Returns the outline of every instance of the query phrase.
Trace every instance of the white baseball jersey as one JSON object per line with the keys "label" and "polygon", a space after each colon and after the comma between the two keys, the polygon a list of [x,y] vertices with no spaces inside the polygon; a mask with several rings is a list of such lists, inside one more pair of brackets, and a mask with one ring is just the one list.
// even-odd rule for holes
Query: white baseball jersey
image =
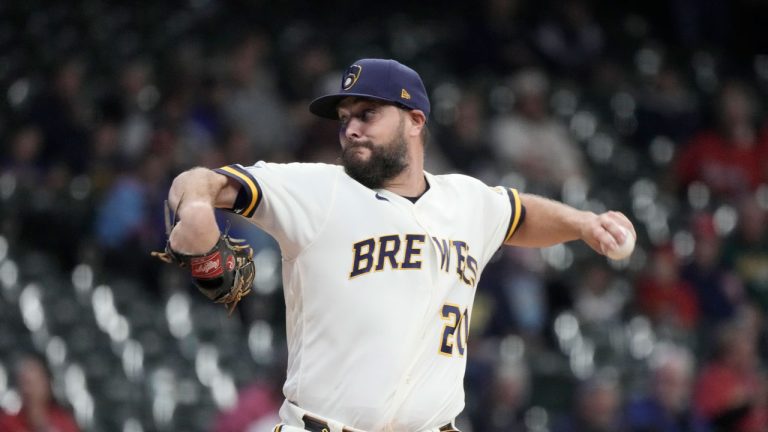
{"label": "white baseball jersey", "polygon": [[345,174],[342,166],[298,163],[282,164],[260,162],[252,166],[230,165],[215,170],[242,184],[233,211],[244,216],[279,241],[283,259],[283,282],[287,313],[288,370],[284,391],[287,401],[313,413],[365,431],[399,430],[416,431],[438,427],[452,421],[464,408],[463,380],[466,362],[466,342],[476,286],[485,264],[521,224],[525,214],[516,189],[492,188],[475,179],[461,175],[425,175],[430,188],[415,203],[390,191],[368,189]]}

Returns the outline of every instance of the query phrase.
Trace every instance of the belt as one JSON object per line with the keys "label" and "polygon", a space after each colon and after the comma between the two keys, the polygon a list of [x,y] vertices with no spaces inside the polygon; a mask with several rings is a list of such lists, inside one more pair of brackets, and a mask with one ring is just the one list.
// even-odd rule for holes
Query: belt
{"label": "belt", "polygon": [[[304,425],[304,430],[312,432],[330,432],[330,428],[327,422],[321,419],[316,418],[306,414],[302,418]],[[343,427],[342,432],[352,432],[348,429]]]}
{"label": "belt", "polygon": [[[313,417],[309,415],[305,414],[302,418],[304,425],[305,430],[311,432],[330,432],[330,428],[327,422],[321,419]],[[440,432],[460,432],[453,426],[452,422],[442,426],[439,429]],[[348,428],[343,428],[342,432],[351,432]]]}

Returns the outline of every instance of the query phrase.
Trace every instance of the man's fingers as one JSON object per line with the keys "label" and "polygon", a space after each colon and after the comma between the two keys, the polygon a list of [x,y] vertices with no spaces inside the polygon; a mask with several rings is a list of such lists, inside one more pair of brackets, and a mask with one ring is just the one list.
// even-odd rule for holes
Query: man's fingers
{"label": "man's fingers", "polygon": [[588,241],[594,249],[602,254],[606,254],[608,251],[616,248],[618,244],[612,233],[607,230],[602,220],[598,220],[590,229],[590,241]]}
{"label": "man's fingers", "polygon": [[629,230],[622,225],[614,222],[605,222],[602,226],[605,230],[613,239],[617,245],[625,242],[627,235],[632,235]]}
{"label": "man's fingers", "polygon": [[614,211],[609,211],[598,215],[590,220],[586,228],[583,232],[584,240],[596,251],[604,255],[617,249],[628,240],[628,236],[632,236],[635,240],[637,236],[632,223],[625,215],[620,212]]}
{"label": "man's fingers", "polygon": [[620,212],[617,212],[613,211],[614,216],[618,219],[622,226],[628,230],[635,238],[636,240],[637,236],[636,231],[635,232],[634,226],[627,216]]}
{"label": "man's fingers", "polygon": [[631,235],[636,239],[636,234],[633,225],[625,215],[619,212],[612,211],[601,215],[601,225],[615,240],[617,244],[622,244],[627,240],[626,236]]}
{"label": "man's fingers", "polygon": [[613,250],[617,248],[619,243],[617,241],[615,236],[610,232],[603,228],[599,234],[598,233],[597,239],[601,247],[601,251],[604,255],[609,251]]}
{"label": "man's fingers", "polygon": [[620,212],[610,211],[600,215],[597,219],[597,224],[593,226],[592,233],[596,245],[595,249],[599,252],[605,255],[609,252],[618,249],[620,245],[626,243],[628,235],[637,238],[633,225],[625,215]]}

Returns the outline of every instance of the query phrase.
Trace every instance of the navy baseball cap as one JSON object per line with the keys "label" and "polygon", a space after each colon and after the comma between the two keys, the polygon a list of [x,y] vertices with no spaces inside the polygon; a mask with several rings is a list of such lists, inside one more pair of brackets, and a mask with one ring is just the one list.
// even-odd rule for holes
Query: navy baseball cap
{"label": "navy baseball cap", "polygon": [[340,101],[347,97],[361,97],[390,102],[408,108],[422,110],[428,119],[430,111],[430,103],[423,83],[418,73],[412,69],[394,60],[388,59],[361,59],[351,64],[342,77],[341,87],[338,93],[323,96],[316,99],[310,103],[309,109],[312,113],[321,117],[332,119],[338,119],[337,106]]}

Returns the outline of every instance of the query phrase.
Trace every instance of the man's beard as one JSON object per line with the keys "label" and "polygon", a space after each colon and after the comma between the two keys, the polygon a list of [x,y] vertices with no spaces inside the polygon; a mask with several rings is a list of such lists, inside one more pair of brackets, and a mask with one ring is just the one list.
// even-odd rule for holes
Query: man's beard
{"label": "man's beard", "polygon": [[[408,166],[407,155],[407,143],[401,132],[395,138],[383,146],[375,146],[368,140],[350,144],[342,151],[341,160],[347,174],[358,182],[371,189],[382,188],[386,182],[394,178],[405,170]],[[364,147],[370,150],[370,155],[366,161],[354,155],[356,147]]]}

